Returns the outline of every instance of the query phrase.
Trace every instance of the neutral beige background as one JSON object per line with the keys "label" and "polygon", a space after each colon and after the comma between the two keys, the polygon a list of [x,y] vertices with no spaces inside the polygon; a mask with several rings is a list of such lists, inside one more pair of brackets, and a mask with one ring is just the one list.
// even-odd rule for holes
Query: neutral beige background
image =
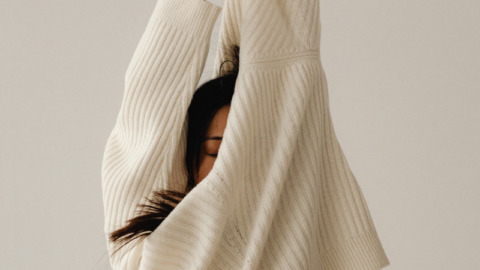
{"label": "neutral beige background", "polygon": [[[365,195],[378,232],[391,263],[387,270],[427,270],[480,269],[480,211],[480,25],[478,0],[321,1],[322,41],[321,55],[328,82],[332,115],[337,135],[351,167]],[[101,188],[101,163],[107,139],[112,129],[122,101],[124,73],[154,7],[156,0],[118,1],[0,0],[0,243],[0,269],[37,269],[62,270],[109,269],[103,227],[103,208]],[[203,80],[208,79],[211,73],[221,14],[212,37],[212,45]],[[210,0],[221,7],[223,1]]]}

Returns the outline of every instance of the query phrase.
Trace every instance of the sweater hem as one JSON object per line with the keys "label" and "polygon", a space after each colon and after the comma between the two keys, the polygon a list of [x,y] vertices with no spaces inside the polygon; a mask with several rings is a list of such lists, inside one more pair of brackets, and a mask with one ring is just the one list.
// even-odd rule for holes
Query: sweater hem
{"label": "sweater hem", "polygon": [[338,245],[336,245],[328,250],[320,257],[321,263],[325,269],[338,270],[380,270],[391,264],[384,250],[378,235],[374,228],[366,233],[349,239]]}

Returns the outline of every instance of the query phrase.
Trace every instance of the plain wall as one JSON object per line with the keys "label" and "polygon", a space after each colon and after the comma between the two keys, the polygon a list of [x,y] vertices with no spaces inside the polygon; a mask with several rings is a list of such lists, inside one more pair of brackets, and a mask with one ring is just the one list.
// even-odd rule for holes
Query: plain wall
{"label": "plain wall", "polygon": [[[480,211],[480,21],[478,0],[329,1],[321,0],[321,20],[322,24],[321,55],[328,82],[331,110],[336,134],[367,201],[378,233],[391,264],[386,270],[429,270],[480,269]],[[108,136],[113,128],[123,97],[125,72],[155,5],[156,1],[58,1],[0,0],[0,269],[38,269],[61,270],[110,269],[103,230],[104,220],[101,180],[101,163]],[[211,76],[221,17],[221,13],[212,36],[210,54],[202,80]],[[209,0],[222,7],[223,0]]]}

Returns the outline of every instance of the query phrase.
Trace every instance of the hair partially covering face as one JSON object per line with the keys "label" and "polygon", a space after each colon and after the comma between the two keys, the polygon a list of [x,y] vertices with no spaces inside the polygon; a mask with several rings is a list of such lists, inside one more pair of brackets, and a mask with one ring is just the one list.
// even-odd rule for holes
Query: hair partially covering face
{"label": "hair partially covering face", "polygon": [[194,175],[198,172],[200,159],[202,141],[207,131],[210,124],[218,110],[224,106],[230,104],[234,93],[234,89],[239,70],[239,54],[240,49],[237,45],[233,45],[226,50],[226,56],[230,58],[221,63],[217,77],[206,82],[197,88],[192,98],[187,114],[188,121],[186,154],[185,157],[185,166],[188,177],[186,187],[184,192],[163,189],[153,191],[150,198],[146,198],[148,204],[138,204],[136,217],[129,220],[125,226],[113,232],[109,236],[109,240],[118,246],[115,250],[112,255],[116,253],[125,246],[133,241],[139,242],[152,233],[173,210],[188,193],[196,186]]}

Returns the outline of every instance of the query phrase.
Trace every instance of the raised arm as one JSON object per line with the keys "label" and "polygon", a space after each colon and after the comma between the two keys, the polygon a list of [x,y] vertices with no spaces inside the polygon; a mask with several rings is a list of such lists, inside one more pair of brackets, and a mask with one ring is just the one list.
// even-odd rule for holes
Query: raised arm
{"label": "raised arm", "polygon": [[[196,88],[204,67],[209,48],[211,31],[222,8],[203,0],[158,0],[152,15],[131,60],[125,75],[125,89],[122,104],[114,127],[107,141],[102,164],[102,183],[105,219],[104,230],[108,241],[108,235],[113,231],[125,225],[126,221],[134,217],[137,205],[156,188],[166,186],[165,182],[171,172],[169,165],[173,157],[184,122],[190,100]],[[108,251],[113,269],[139,269],[142,242],[124,255],[121,261],[111,255],[116,247],[108,242]]]}

